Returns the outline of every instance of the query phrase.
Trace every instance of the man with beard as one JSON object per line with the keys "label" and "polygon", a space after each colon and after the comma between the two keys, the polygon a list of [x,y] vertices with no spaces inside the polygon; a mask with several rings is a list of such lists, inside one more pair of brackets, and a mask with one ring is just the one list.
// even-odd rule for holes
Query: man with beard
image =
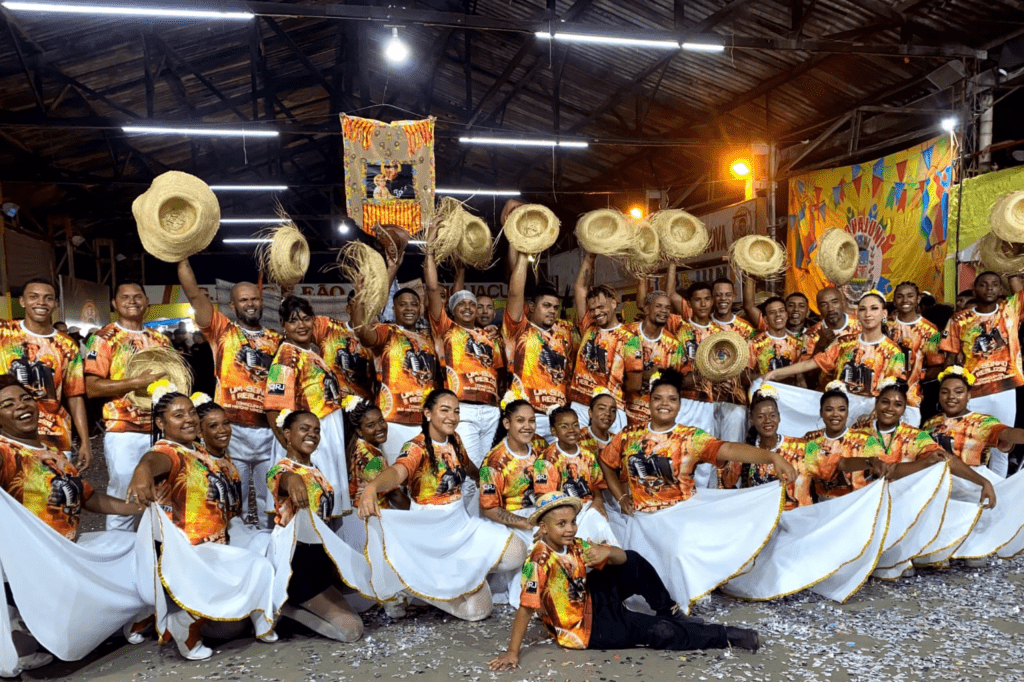
{"label": "man with beard", "polygon": [[229,446],[229,455],[238,469],[242,484],[243,519],[248,517],[250,475],[255,489],[257,523],[262,527],[269,527],[272,517],[268,512],[266,484],[274,441],[264,410],[267,374],[281,341],[281,334],[263,327],[261,320],[263,311],[262,293],[254,283],[242,282],[232,286],[230,307],[238,322],[234,322],[213,306],[208,296],[199,286],[188,260],[178,263],[178,275],[182,288],[194,310],[194,318],[212,348],[216,381],[214,401],[224,409],[232,426],[232,436]]}
{"label": "man with beard", "polygon": [[685,349],[677,337],[664,330],[671,315],[672,307],[668,294],[660,291],[646,293],[647,284],[644,277],[638,283],[638,301],[642,301],[643,320],[626,325],[626,329],[640,339],[643,359],[643,371],[641,385],[638,391],[627,391],[625,396],[627,421],[628,426],[642,425],[650,420],[649,402],[650,378],[655,372],[668,368],[682,372],[686,359]]}
{"label": "man with beard", "polygon": [[798,339],[802,341],[803,337],[807,330],[807,322],[809,311],[809,301],[803,293],[795,292],[788,295],[785,299],[785,304],[787,315],[787,319],[786,328],[788,332]]}
{"label": "man with beard", "polygon": [[[785,302],[780,297],[773,297],[764,302],[764,313],[761,318],[767,325],[767,330],[760,332],[749,342],[750,354],[749,369],[758,375],[762,375],[772,370],[791,365],[799,361],[802,355],[802,345],[799,339],[789,332],[787,328],[788,315]],[[799,375],[793,381],[797,386],[805,387],[803,375]]]}
{"label": "man with beard", "polygon": [[72,422],[80,440],[77,467],[81,472],[87,469],[91,461],[91,450],[84,398],[85,392],[82,357],[77,343],[57,330],[51,320],[58,303],[56,289],[48,279],[34,278],[25,283],[19,302],[25,310],[25,318],[21,320],[0,321],[0,371],[12,374],[37,400],[39,411],[39,433],[43,441],[64,452],[67,459],[72,461]]}
{"label": "man with beard", "polygon": [[[127,396],[133,392],[145,392],[150,384],[163,377],[163,373],[147,370],[133,378],[125,378],[125,367],[129,358],[142,349],[157,346],[169,348],[171,344],[164,335],[144,327],[143,322],[149,303],[141,283],[133,280],[123,280],[115,285],[112,305],[119,318],[91,335],[87,343],[84,367],[86,393],[91,398],[109,398],[103,409],[104,432],[103,448],[109,475],[107,492],[111,497],[124,500],[135,468],[151,444],[152,415],[150,411],[139,408]],[[108,515],[106,521],[107,530],[133,530],[135,517],[124,515]]]}
{"label": "man with beard", "polygon": [[[838,337],[850,334],[859,334],[861,330],[860,324],[855,316],[847,314],[846,298],[837,287],[828,287],[818,292],[816,302],[821,320],[806,331],[803,338],[804,348],[804,357],[811,357],[824,351]],[[829,378],[818,372],[811,372],[807,379],[808,386],[818,385],[818,390],[823,392]]]}

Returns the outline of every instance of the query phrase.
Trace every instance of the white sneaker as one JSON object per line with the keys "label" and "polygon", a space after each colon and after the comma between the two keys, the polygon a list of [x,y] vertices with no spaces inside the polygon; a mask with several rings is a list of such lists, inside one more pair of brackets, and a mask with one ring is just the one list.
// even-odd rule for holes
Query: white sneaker
{"label": "white sneaker", "polygon": [[19,657],[18,664],[21,670],[33,670],[47,665],[53,662],[54,658],[50,653],[40,651],[34,653]]}
{"label": "white sneaker", "polygon": [[406,617],[407,613],[406,606],[403,600],[394,600],[396,601],[385,602],[383,605],[384,613],[390,618],[396,620]]}
{"label": "white sneaker", "polygon": [[188,660],[204,660],[212,656],[212,650],[204,645],[201,638],[190,648],[188,642],[190,635],[190,629],[197,620],[186,611],[182,610],[175,613],[168,617],[168,628],[181,655]]}
{"label": "white sneaker", "polygon": [[971,558],[965,560],[965,566],[973,568],[984,568],[988,566],[988,557],[982,557],[980,558]]}
{"label": "white sneaker", "polygon": [[907,578],[916,576],[916,571],[914,567],[909,567],[901,576],[901,578]]}
{"label": "white sneaker", "polygon": [[153,616],[149,616],[138,621],[132,620],[125,624],[122,629],[122,633],[130,645],[136,645],[141,644],[146,640],[146,635],[152,628],[155,620]]}

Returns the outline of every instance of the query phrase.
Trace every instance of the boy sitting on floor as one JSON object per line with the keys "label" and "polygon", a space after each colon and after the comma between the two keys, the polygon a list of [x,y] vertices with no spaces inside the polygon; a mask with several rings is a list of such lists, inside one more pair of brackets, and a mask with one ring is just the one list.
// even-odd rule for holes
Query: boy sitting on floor
{"label": "boy sitting on floor", "polygon": [[[733,646],[756,651],[761,643],[755,630],[711,624],[684,615],[672,599],[654,568],[637,552],[604,545],[595,545],[577,538],[576,516],[581,508],[581,500],[556,491],[542,496],[529,521],[539,527],[539,538],[523,568],[520,603],[507,652],[489,662],[490,669],[498,671],[517,667],[522,642],[535,611],[541,609],[543,623],[561,646],[574,649],[619,649],[645,646],[656,649],[683,650]],[[628,610],[622,603],[633,595],[642,596],[657,615],[652,616]]]}

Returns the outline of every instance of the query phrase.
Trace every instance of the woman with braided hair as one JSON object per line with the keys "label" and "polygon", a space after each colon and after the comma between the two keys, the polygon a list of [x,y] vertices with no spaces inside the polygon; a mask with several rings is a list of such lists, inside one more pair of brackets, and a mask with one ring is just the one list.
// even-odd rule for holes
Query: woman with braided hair
{"label": "woman with braided hair", "polygon": [[[357,515],[367,521],[367,552],[373,573],[373,582],[378,598],[385,600],[403,593],[418,597],[459,618],[466,620],[481,620],[491,613],[493,602],[486,578],[489,573],[521,568],[526,555],[525,544],[506,527],[468,515],[462,500],[462,484],[467,477],[478,478],[479,473],[467,455],[455,430],[459,422],[460,405],[457,396],[446,388],[427,392],[423,405],[422,431],[404,446],[396,462],[367,484],[360,497]],[[408,490],[412,502],[409,511],[380,509],[378,497],[402,485]]]}

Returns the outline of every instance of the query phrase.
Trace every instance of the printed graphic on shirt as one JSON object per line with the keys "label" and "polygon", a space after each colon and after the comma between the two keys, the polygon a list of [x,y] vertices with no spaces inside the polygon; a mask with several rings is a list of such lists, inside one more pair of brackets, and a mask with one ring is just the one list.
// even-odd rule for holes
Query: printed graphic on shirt
{"label": "printed graphic on shirt", "polygon": [[303,480],[308,496],[310,510],[326,522],[330,522],[332,516],[334,503],[334,492],[332,487],[316,466],[306,466],[287,457],[275,463],[268,473],[267,478],[268,487],[274,496],[276,514],[274,523],[279,526],[287,526],[297,511],[294,502],[280,488],[285,473],[294,473]]}
{"label": "printed graphic on shirt", "polygon": [[211,455],[199,444],[192,451],[180,444],[161,439],[150,450],[167,455],[171,462],[171,469],[164,484],[160,486],[156,502],[174,524],[184,532],[194,546],[210,541],[226,545],[228,521],[241,513],[241,481],[237,470],[229,457],[218,458]]}
{"label": "printed graphic on shirt", "polygon": [[379,324],[373,328],[378,342],[372,346],[372,351],[380,357],[381,385],[377,403],[387,422],[409,425],[419,425],[422,420],[422,407],[425,389],[436,387],[438,360],[433,338],[428,334],[412,332],[393,324]]}
{"label": "printed graphic on shirt", "polygon": [[847,475],[839,470],[839,463],[844,456],[861,456],[867,439],[867,433],[861,430],[849,429],[837,438],[833,439],[826,437],[823,429],[807,433],[804,438],[807,442],[804,460],[804,472],[810,479],[815,499],[821,501],[844,495],[852,491],[852,485]]}
{"label": "printed graphic on shirt", "polygon": [[643,371],[643,354],[639,338],[621,324],[611,329],[600,329],[593,321],[592,315],[588,312],[584,317],[580,326],[584,330],[567,396],[570,401],[587,405],[596,388],[606,388],[615,398],[619,409],[624,409],[624,385],[627,373]]}
{"label": "printed graphic on shirt", "polygon": [[556,489],[558,475],[557,470],[550,462],[538,457],[538,453],[531,448],[527,456],[517,456],[511,452],[504,441],[495,446],[485,457],[480,470],[480,492],[479,499],[481,509],[502,508],[513,511],[536,506],[537,499],[542,495]]}
{"label": "printed graphic on shirt", "polygon": [[[355,442],[350,460],[349,483],[349,492],[353,507],[358,507],[359,499],[366,486],[380,474],[387,466],[386,460],[380,449],[370,444],[361,438],[357,438]],[[387,496],[383,494],[378,496],[378,507],[382,509],[390,508]]]}
{"label": "printed graphic on shirt", "polygon": [[846,384],[848,392],[864,396],[878,396],[878,384],[887,377],[904,377],[906,368],[904,354],[898,345],[887,337],[883,337],[879,342],[873,343],[862,342],[859,335],[848,335],[835,340],[825,352],[813,357],[823,374],[829,376],[829,380],[838,379]]}
{"label": "printed graphic on shirt", "polygon": [[767,332],[760,332],[749,342],[750,354],[749,369],[761,375],[773,370],[789,366],[799,361],[803,352],[801,342],[794,336],[788,333],[780,338],[771,335]]}
{"label": "printed graphic on shirt", "polygon": [[[891,434],[881,433],[875,429],[866,430],[867,438],[861,454],[864,457],[876,457],[887,464],[894,464],[914,462],[933,453],[941,454],[941,447],[933,440],[928,432],[914,428],[904,422],[901,422]],[[851,474],[852,485],[855,490],[861,489],[877,478],[866,471],[856,471]],[[854,456],[852,452],[843,456]]]}
{"label": "printed graphic on shirt", "polygon": [[339,382],[342,398],[352,394],[366,399],[373,399],[376,380],[376,369],[372,350],[363,346],[354,331],[350,329],[346,323],[324,316],[316,316],[314,328],[314,341],[320,349],[321,355]]}
{"label": "printed graphic on shirt", "polygon": [[603,473],[597,460],[596,451],[577,444],[577,454],[570,455],[561,450],[557,443],[552,443],[543,451],[543,459],[551,463],[558,475],[559,482],[558,486],[565,495],[581,498],[584,502],[592,500],[594,495],[599,492],[601,487],[605,487]]}
{"label": "printed graphic on shirt", "polygon": [[201,330],[212,345],[217,376],[217,387],[214,401],[224,408],[231,422],[242,425],[258,427],[267,426],[264,403],[268,373],[281,342],[281,335],[269,329],[256,333],[247,332],[216,309],[209,325]]}
{"label": "printed graphic on shirt", "polygon": [[409,474],[406,484],[410,497],[419,504],[447,504],[461,499],[461,486],[468,476],[464,463],[468,458],[457,434],[450,435],[449,442],[442,444],[432,442],[433,462],[427,449],[425,436],[421,432],[404,446],[394,466],[404,466]]}
{"label": "printed graphic on shirt", "polygon": [[978,314],[974,308],[966,309],[955,314],[948,324],[939,348],[944,352],[964,355],[964,367],[975,375],[976,381],[970,393],[974,397],[994,394],[1024,385],[1019,335],[1022,315],[1024,317],[1024,295],[1017,293],[998,305],[998,309],[990,314]]}
{"label": "printed graphic on shirt", "polygon": [[296,410],[308,410],[314,413],[319,419],[323,419],[340,408],[340,389],[337,380],[321,357],[314,352],[302,349],[285,341],[280,347],[269,372],[265,409],[269,411]]}
{"label": "printed graphic on shirt", "polygon": [[525,312],[519,321],[512,320],[507,313],[503,316],[502,332],[509,369],[512,374],[511,389],[517,398],[528,400],[535,409],[544,412],[549,406],[566,404],[566,393],[577,342],[574,328],[563,320],[557,320],[550,330],[544,330],[528,321]]}
{"label": "printed graphic on shirt", "polygon": [[957,456],[969,466],[987,466],[991,455],[991,448],[998,446],[1001,434],[1010,427],[1003,424],[995,417],[971,412],[954,417],[947,417],[942,414],[936,415],[923,424],[923,430],[930,433],[933,439],[945,450]]}
{"label": "printed graphic on shirt", "polygon": [[905,324],[896,320],[891,321],[888,326],[889,335],[900,347],[904,354],[907,366],[907,379],[909,387],[907,401],[910,406],[920,406],[922,398],[921,382],[924,378],[926,366],[941,365],[944,359],[938,348],[941,336],[936,326],[922,317],[913,323]]}
{"label": "printed graphic on shirt", "polygon": [[627,330],[634,334],[641,342],[644,379],[638,392],[625,392],[625,409],[630,426],[645,424],[650,419],[649,400],[650,386],[649,375],[657,370],[670,369],[682,371],[686,362],[685,349],[675,336],[663,330],[657,339],[651,340],[644,336],[641,329],[642,323],[638,322],[627,326]]}
{"label": "printed graphic on shirt", "polygon": [[545,542],[538,542],[532,547],[530,555],[523,568],[521,580],[521,606],[540,611],[543,623],[561,647],[573,649],[586,649],[589,642],[592,624],[592,604],[590,594],[586,586],[587,571],[584,554],[591,546],[589,542],[576,538],[572,545],[568,545],[564,554],[555,553]]}
{"label": "printed graphic on shirt", "polygon": [[498,371],[504,364],[498,342],[491,339],[482,329],[467,329],[456,324],[442,311],[440,319],[430,318],[435,337],[440,340],[444,355],[447,388],[455,393],[460,401],[494,405],[498,405]]}

